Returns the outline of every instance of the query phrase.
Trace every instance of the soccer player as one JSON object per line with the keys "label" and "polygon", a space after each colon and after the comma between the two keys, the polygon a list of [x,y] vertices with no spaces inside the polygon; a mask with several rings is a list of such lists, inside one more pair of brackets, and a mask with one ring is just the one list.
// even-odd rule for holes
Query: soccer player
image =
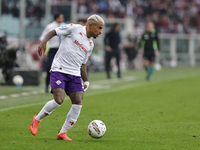
{"label": "soccer player", "polygon": [[154,27],[154,23],[152,22],[148,22],[147,24],[147,28],[145,32],[143,34],[140,43],[140,47],[142,46],[144,47],[143,50],[144,66],[145,70],[147,74],[146,80],[150,80],[154,72],[154,70],[155,58],[160,55],[159,50],[159,41],[157,33],[155,28]]}
{"label": "soccer player", "polygon": [[[61,42],[61,36],[56,36],[50,39],[48,44],[49,50],[47,55],[47,59],[46,74],[46,80],[45,84],[46,82],[45,91],[48,92],[49,92],[50,76],[50,69],[55,55],[58,49]],[[43,31],[41,36],[40,37],[40,41],[42,41],[45,35],[50,31],[62,25],[64,25],[63,20],[64,22],[64,18],[63,14],[55,14],[54,17],[54,21],[47,25]]]}
{"label": "soccer player", "polygon": [[120,63],[120,56],[121,52],[120,47],[121,47],[120,43],[121,43],[120,31],[121,25],[118,23],[114,23],[110,31],[106,34],[104,38],[105,48],[105,69],[108,80],[109,79],[111,78],[110,74],[110,70],[111,68],[110,64],[112,57],[115,57],[116,59],[118,71],[117,72],[117,77],[120,78],[121,78]]}
{"label": "soccer player", "polygon": [[[76,122],[81,110],[84,93],[89,87],[89,80],[88,82],[86,63],[88,59],[92,52],[94,46],[93,39],[99,36],[102,32],[104,25],[104,20],[98,15],[94,14],[87,19],[86,26],[84,26],[77,24],[70,24],[63,26],[57,28],[47,33],[44,38],[41,42],[38,47],[38,52],[40,56],[44,55],[47,41],[56,35],[60,36],[64,36],[64,38],[61,42],[61,44],[54,58],[51,68],[50,82],[51,86],[51,91],[53,95],[54,99],[47,102],[38,114],[33,117],[30,127],[31,133],[36,136],[38,129],[39,125],[42,120],[63,103],[65,95],[65,93],[70,97],[72,104],[71,108],[67,115],[66,119],[60,131],[57,135],[57,139],[72,141],[66,134]],[[82,85],[82,79],[85,82]]]}

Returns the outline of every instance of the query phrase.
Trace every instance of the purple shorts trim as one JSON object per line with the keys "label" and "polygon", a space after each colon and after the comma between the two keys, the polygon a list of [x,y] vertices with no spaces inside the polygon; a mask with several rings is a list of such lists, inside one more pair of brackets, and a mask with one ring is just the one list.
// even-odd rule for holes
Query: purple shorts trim
{"label": "purple shorts trim", "polygon": [[53,93],[53,89],[56,88],[61,88],[65,90],[66,94],[71,93],[69,92],[84,91],[82,82],[82,78],[78,76],[71,75],[59,72],[52,72],[51,70],[50,81],[51,89],[51,93]]}

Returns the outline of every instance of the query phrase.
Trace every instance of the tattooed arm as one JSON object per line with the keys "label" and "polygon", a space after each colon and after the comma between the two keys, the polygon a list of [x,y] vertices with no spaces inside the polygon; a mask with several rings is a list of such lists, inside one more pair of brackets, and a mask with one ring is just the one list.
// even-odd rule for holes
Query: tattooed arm
{"label": "tattooed arm", "polygon": [[40,42],[40,43],[38,47],[38,52],[39,56],[42,56],[45,52],[46,48],[46,44],[52,37],[56,35],[56,31],[54,30],[53,30],[49,32],[45,35],[44,39]]}
{"label": "tattooed arm", "polygon": [[86,64],[82,64],[81,69],[81,75],[83,82],[84,80],[84,86],[83,84],[84,88],[84,92],[85,91],[88,89],[89,85],[89,83],[87,75],[87,68]]}
{"label": "tattooed arm", "polygon": [[81,74],[82,80],[85,81],[83,82],[88,81],[87,72],[87,68],[86,64],[82,64],[81,69]]}

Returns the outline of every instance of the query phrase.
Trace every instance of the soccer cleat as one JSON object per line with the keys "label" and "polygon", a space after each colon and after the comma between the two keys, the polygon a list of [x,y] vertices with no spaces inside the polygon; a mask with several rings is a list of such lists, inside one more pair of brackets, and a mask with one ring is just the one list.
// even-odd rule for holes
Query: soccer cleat
{"label": "soccer cleat", "polygon": [[36,115],[34,117],[33,115],[32,121],[30,125],[30,130],[33,135],[36,135],[37,133],[40,122],[41,121],[39,121],[35,119]]}
{"label": "soccer cleat", "polygon": [[66,134],[67,133],[63,133],[59,134],[58,132],[57,136],[57,140],[64,140],[71,141],[73,140],[69,138]]}

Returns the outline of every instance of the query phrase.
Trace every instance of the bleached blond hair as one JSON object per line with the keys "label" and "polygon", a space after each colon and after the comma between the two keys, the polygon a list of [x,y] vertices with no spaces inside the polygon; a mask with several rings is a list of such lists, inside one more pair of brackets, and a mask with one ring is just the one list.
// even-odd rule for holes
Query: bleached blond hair
{"label": "bleached blond hair", "polygon": [[98,15],[95,14],[91,15],[89,18],[88,16],[87,22],[91,22],[100,23],[104,24],[104,22],[103,18]]}

